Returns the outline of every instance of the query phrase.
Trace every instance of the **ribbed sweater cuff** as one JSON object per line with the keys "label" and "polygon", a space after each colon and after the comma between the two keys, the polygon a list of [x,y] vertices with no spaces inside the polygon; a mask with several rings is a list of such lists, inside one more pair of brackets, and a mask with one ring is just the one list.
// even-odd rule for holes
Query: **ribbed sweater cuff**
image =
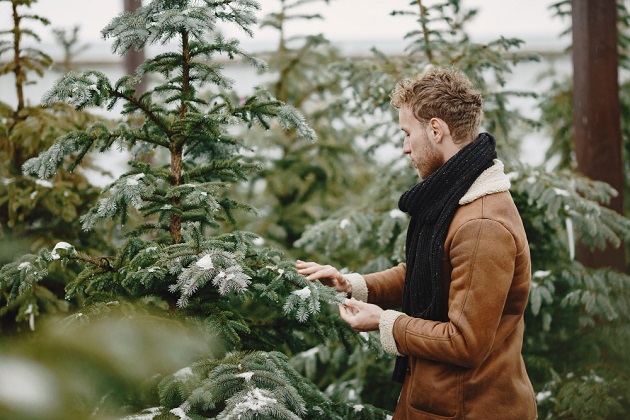
{"label": "ribbed sweater cuff", "polygon": [[397,318],[405,314],[404,313],[392,310],[386,310],[380,315],[379,326],[381,343],[383,348],[386,353],[393,354],[399,356],[404,356],[398,352],[396,343],[393,334],[393,330],[394,324]]}
{"label": "ribbed sweater cuff", "polygon": [[362,275],[355,273],[351,273],[349,274],[344,274],[343,277],[350,283],[352,288],[352,292],[351,296],[357,300],[365,302],[369,301],[368,300],[368,290],[366,282]]}

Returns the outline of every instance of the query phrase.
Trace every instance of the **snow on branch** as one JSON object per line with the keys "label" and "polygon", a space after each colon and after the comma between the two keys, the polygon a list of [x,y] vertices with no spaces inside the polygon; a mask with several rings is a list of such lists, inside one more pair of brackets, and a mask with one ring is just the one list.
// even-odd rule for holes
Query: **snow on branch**
{"label": "snow on branch", "polygon": [[183,269],[177,278],[177,282],[169,287],[170,292],[180,292],[180,297],[178,301],[178,306],[182,307],[186,306],[191,296],[200,288],[210,283],[216,287],[221,295],[225,295],[233,291],[238,292],[242,292],[246,290],[251,282],[251,277],[243,272],[243,268],[234,254],[221,250],[212,250],[205,253],[193,263]]}

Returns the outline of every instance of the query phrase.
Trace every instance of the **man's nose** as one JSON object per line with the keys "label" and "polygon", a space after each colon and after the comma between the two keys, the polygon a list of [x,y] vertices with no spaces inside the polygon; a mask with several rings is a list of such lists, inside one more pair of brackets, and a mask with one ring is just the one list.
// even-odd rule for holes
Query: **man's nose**
{"label": "man's nose", "polygon": [[410,154],[411,152],[410,143],[408,139],[409,138],[405,138],[403,145],[403,151],[402,149],[403,154]]}

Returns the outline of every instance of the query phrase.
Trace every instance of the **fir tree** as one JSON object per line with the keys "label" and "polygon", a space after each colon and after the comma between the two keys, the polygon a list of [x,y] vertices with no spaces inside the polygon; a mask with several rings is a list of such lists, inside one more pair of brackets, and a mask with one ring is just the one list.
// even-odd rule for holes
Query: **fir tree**
{"label": "fir tree", "polygon": [[[627,351],[629,340],[628,321],[630,317],[628,288],[630,279],[627,274],[602,269],[596,270],[587,269],[573,260],[575,248],[571,245],[568,262],[565,253],[561,255],[541,249],[536,259],[552,269],[535,272],[534,287],[530,296],[532,313],[538,316],[528,321],[538,333],[532,333],[526,346],[530,357],[528,361],[541,390],[539,405],[540,411],[550,417],[563,415],[575,418],[617,418],[630,412],[630,396],[627,391],[630,378]],[[551,79],[551,88],[546,91],[540,102],[541,113],[545,131],[551,137],[551,146],[547,152],[547,162],[558,162],[551,170],[566,180],[549,185],[547,179],[542,182],[553,188],[555,193],[544,193],[545,187],[529,188],[530,198],[548,209],[544,222],[540,216],[531,217],[540,227],[535,230],[543,234],[542,223],[551,223],[560,236],[546,241],[550,245],[556,242],[556,248],[561,249],[563,243],[573,244],[579,236],[589,246],[603,248],[603,239],[619,247],[618,234],[626,230],[629,222],[599,204],[606,204],[617,192],[603,183],[593,183],[584,191],[585,181],[572,172],[576,165],[573,150],[572,78],[554,78],[552,73],[546,77]],[[626,48],[628,41],[628,12],[624,2],[618,2],[618,21],[620,70],[629,68]],[[627,118],[621,117],[624,164],[627,170],[629,148]],[[571,4],[567,0],[553,3],[552,8],[557,17],[571,16]],[[620,93],[622,115],[626,115],[628,109],[627,80],[622,79]],[[555,195],[561,196],[552,201],[561,201],[552,207],[550,199]],[[627,203],[628,179],[626,170],[625,193]],[[582,205],[575,202],[575,191],[579,194]],[[572,33],[570,25],[562,35]],[[560,357],[561,351],[570,357]],[[551,214],[557,208],[559,213]]]}
{"label": "fir tree", "polygon": [[352,201],[359,197],[363,188],[370,180],[369,168],[373,165],[361,151],[357,127],[346,122],[346,113],[337,106],[337,98],[341,93],[343,81],[339,73],[331,70],[331,66],[341,59],[340,53],[323,34],[288,36],[286,27],[290,22],[317,20],[322,19],[321,15],[304,13],[300,9],[313,3],[324,3],[320,0],[302,1],[283,1],[279,5],[278,11],[269,14],[261,21],[261,28],[268,27],[277,30],[279,39],[276,50],[265,54],[275,78],[268,83],[271,94],[284,102],[291,103],[303,113],[309,124],[318,134],[318,141],[314,143],[301,138],[293,131],[268,130],[257,135],[254,150],[256,157],[264,160],[263,169],[251,179],[248,197],[265,216],[251,221],[247,226],[253,231],[269,239],[283,249],[294,249],[293,244],[300,236],[306,226],[327,216],[340,200]]}
{"label": "fir tree", "polygon": [[[70,241],[86,250],[103,249],[100,230],[89,235],[77,226],[68,227],[81,213],[87,210],[98,194],[98,189],[92,186],[80,172],[71,174],[63,169],[48,181],[22,174],[21,168],[25,161],[51,145],[55,138],[94,122],[95,118],[83,112],[79,112],[64,104],[52,104],[47,107],[29,104],[24,94],[24,86],[36,75],[41,76],[52,64],[51,57],[35,47],[29,46],[29,42],[39,42],[39,35],[29,27],[29,21],[48,25],[47,18],[25,12],[36,2],[23,0],[2,0],[0,7],[10,6],[12,27],[0,31],[0,57],[7,58],[7,62],[0,69],[0,77],[14,77],[14,98],[8,91],[3,100],[14,100],[15,106],[0,102],[0,172],[0,264],[7,263],[22,252],[34,251],[44,246],[50,247],[62,240]],[[68,310],[72,302],[64,299],[63,287],[76,272],[64,272],[56,268],[49,271],[43,266],[19,260],[16,273],[21,282],[0,281],[0,329],[4,334],[25,328],[33,330],[37,314]]]}
{"label": "fir tree", "polygon": [[57,42],[62,46],[64,52],[64,56],[62,64],[62,68],[66,73],[72,69],[72,61],[77,55],[89,48],[88,44],[79,45],[79,35],[80,27],[75,25],[70,32],[68,29],[60,28],[54,28],[53,33]]}
{"label": "fir tree", "polygon": [[[22,165],[24,172],[46,178],[58,173],[67,156],[72,156],[71,170],[92,150],[105,151],[114,146],[129,147],[136,158],[129,163],[133,168],[105,188],[98,202],[80,218],[81,226],[89,232],[106,220],[118,221],[126,237],[110,255],[92,255],[75,245],[60,241],[52,251],[44,249],[37,255],[26,255],[0,269],[2,285],[15,284],[10,302],[21,297],[32,278],[21,275],[27,263],[43,277],[47,267],[80,265],[84,269],[66,286],[66,297],[85,296],[81,312],[65,319],[69,325],[95,322],[109,312],[129,316],[146,310],[172,320],[194,319],[215,337],[215,345],[224,348],[213,357],[204,358],[183,371],[164,378],[157,386],[159,407],[151,410],[153,416],[176,410],[190,416],[229,418],[272,415],[281,418],[341,418],[355,408],[326,396],[290,366],[286,355],[306,350],[312,346],[304,340],[307,333],[329,341],[370,343],[334,316],[323,315],[321,306],[343,299],[333,289],[306,281],[279,252],[254,245],[258,235],[233,229],[236,212],[252,208],[234,199],[226,189],[260,167],[241,158],[248,135],[243,129],[257,125],[269,130],[276,125],[314,141],[315,134],[298,111],[261,89],[239,103],[230,92],[233,82],[223,74],[219,57],[240,58],[262,68],[264,63],[240,49],[237,40],[225,38],[215,30],[220,22],[235,24],[250,35],[257,3],[249,0],[219,1],[156,0],[130,14],[119,15],[102,31],[104,38],[112,38],[114,51],[120,54],[155,43],[168,44],[172,49],[147,60],[139,67],[137,77],[152,74],[160,78],[158,85],[137,96],[134,88],[137,78],[128,75],[113,83],[98,71],[65,74],[45,96],[47,105],[64,101],[80,109],[93,106],[113,107],[122,102],[123,114],[131,119],[112,127],[100,122],[57,138],[50,148]],[[113,415],[148,408],[138,395],[128,395],[124,408],[111,407],[101,415]],[[385,416],[381,411],[366,406],[358,417]],[[155,154],[150,164],[142,161],[145,154]],[[135,213],[143,222],[133,223]],[[99,406],[98,401],[85,402]]]}
{"label": "fir tree", "polygon": [[[275,76],[267,85],[276,97],[293,104],[303,112],[308,123],[318,133],[318,142],[311,143],[299,138],[291,131],[270,130],[258,136],[254,151],[257,157],[265,159],[263,169],[253,177],[249,189],[249,198],[264,215],[249,222],[248,227],[298,257],[318,259],[312,252],[306,253],[292,245],[308,225],[326,218],[344,202],[360,202],[365,189],[378,174],[374,169],[378,166],[372,156],[366,153],[360,134],[364,129],[341,105],[339,97],[344,94],[345,77],[334,68],[344,58],[324,34],[301,35],[288,35],[287,25],[291,23],[322,19],[320,14],[303,12],[304,7],[323,2],[317,1],[280,1],[278,10],[266,15],[260,26],[277,29],[278,39],[276,50],[265,55]],[[331,398],[354,404],[358,412],[369,405],[362,404],[367,401],[379,407],[393,410],[398,385],[392,382],[388,371],[389,359],[384,357],[375,334],[363,334],[373,351],[366,351],[365,343],[357,342],[349,349],[347,344],[333,341],[324,343],[313,337],[307,339],[311,347],[291,357],[289,363],[311,380]],[[331,311],[336,315],[337,307]]]}

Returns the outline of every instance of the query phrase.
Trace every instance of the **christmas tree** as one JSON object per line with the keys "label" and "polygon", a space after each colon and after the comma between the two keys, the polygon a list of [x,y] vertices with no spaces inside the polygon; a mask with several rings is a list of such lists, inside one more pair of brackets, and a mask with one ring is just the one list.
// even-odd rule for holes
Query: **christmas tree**
{"label": "christmas tree", "polygon": [[288,35],[287,25],[303,21],[322,20],[322,15],[302,11],[303,7],[323,1],[279,1],[279,10],[268,14],[261,21],[261,28],[272,28],[278,32],[277,49],[264,54],[274,77],[267,84],[269,91],[279,100],[292,104],[304,114],[309,125],[317,132],[318,142],[312,142],[299,138],[295,132],[273,129],[262,132],[253,139],[254,153],[257,159],[264,159],[262,170],[251,178],[247,197],[265,216],[248,221],[246,227],[263,236],[282,249],[298,251],[293,245],[306,226],[328,216],[339,204],[339,200],[353,200],[360,196],[365,185],[369,183],[374,162],[367,159],[359,143],[360,127],[346,123],[347,113],[339,107],[336,99],[342,92],[343,78],[331,67],[341,59],[340,51],[322,34]]}
{"label": "christmas tree", "polygon": [[[52,247],[59,241],[70,241],[86,251],[105,250],[102,230],[86,233],[73,222],[94,203],[100,190],[90,184],[80,170],[73,173],[61,169],[54,177],[46,180],[23,174],[21,168],[26,161],[51,145],[56,138],[78,128],[86,127],[98,119],[86,113],[77,111],[67,104],[56,103],[49,106],[33,105],[26,100],[24,89],[28,83],[35,83],[34,76],[42,76],[52,63],[51,58],[41,50],[27,43],[40,40],[39,36],[31,27],[32,23],[50,24],[43,16],[26,13],[35,1],[17,0],[2,0],[0,6],[11,12],[12,26],[0,31],[0,56],[7,61],[0,69],[0,77],[13,78],[14,92],[7,92],[0,104],[0,210],[0,265],[8,263],[21,253],[36,251],[42,247]],[[76,301],[63,299],[63,288],[78,272],[53,267],[49,270],[43,265],[32,265],[27,260],[18,259],[16,281],[0,282],[0,330],[5,335],[25,329],[34,329],[35,317],[40,313],[66,312]]]}

